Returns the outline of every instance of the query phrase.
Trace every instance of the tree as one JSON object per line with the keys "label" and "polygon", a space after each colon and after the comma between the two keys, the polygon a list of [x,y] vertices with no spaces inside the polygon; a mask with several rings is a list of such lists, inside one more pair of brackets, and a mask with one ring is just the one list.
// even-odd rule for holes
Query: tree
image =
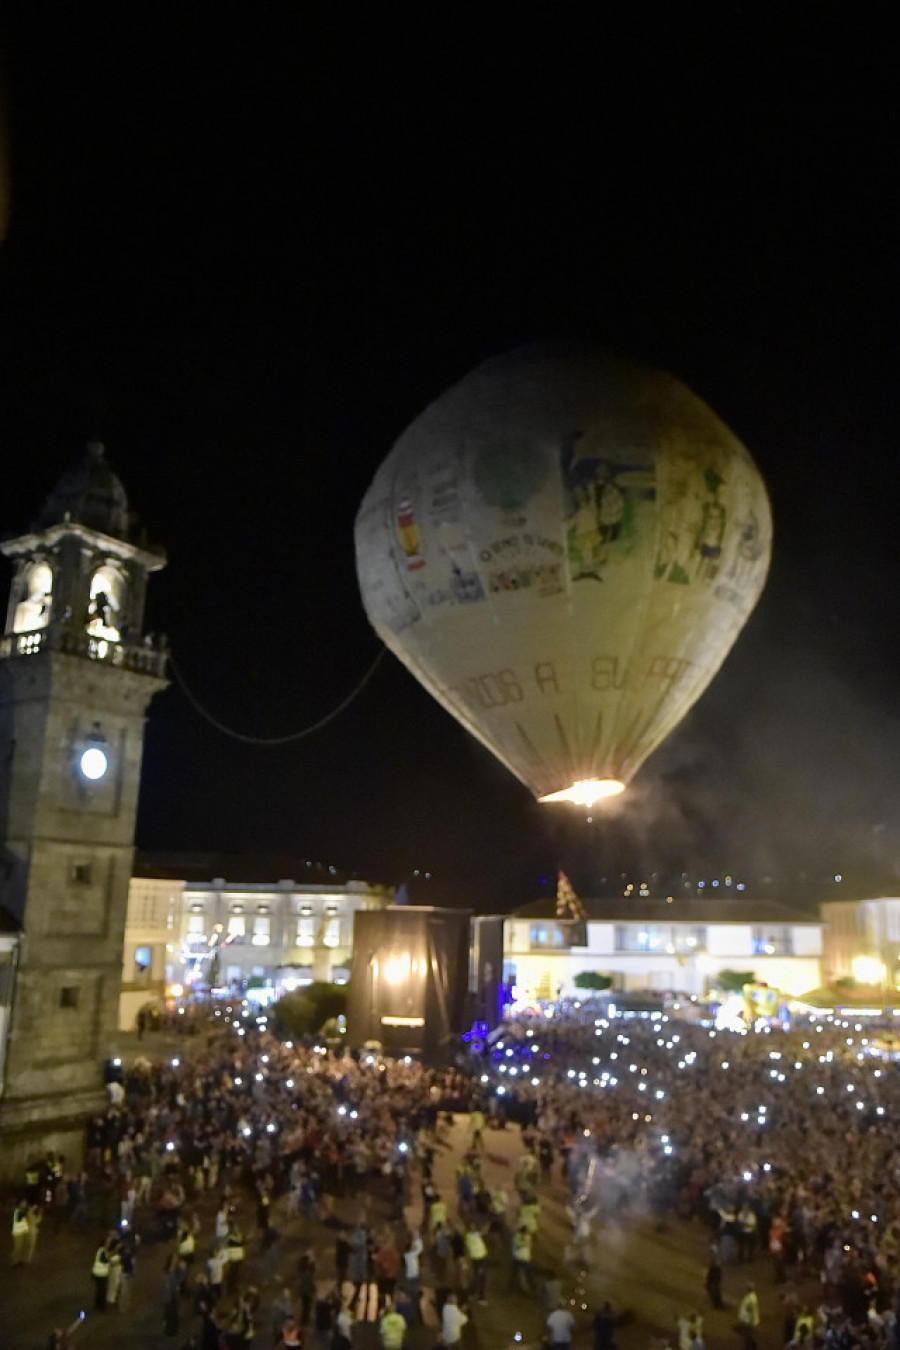
{"label": "tree", "polygon": [[714,977],[714,982],[722,992],[742,992],[744,984],[754,983],[756,978],[754,972],[750,970],[738,970],[726,968],[718,972],[718,975]]}
{"label": "tree", "polygon": [[593,991],[601,991],[610,988],[612,984],[612,976],[595,971],[584,971],[575,975],[573,982],[576,987]]}

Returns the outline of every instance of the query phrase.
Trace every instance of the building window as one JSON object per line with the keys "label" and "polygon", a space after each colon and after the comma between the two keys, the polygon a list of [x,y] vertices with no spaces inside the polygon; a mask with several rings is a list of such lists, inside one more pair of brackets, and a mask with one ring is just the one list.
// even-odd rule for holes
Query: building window
{"label": "building window", "polygon": [[70,875],[70,879],[73,884],[80,885],[85,885],[90,883],[91,879],[91,865],[88,861],[72,864]]}
{"label": "building window", "polygon": [[626,952],[640,952],[664,954],[691,954],[705,951],[707,938],[705,926],[645,924],[619,924],[615,930],[615,950]]}
{"label": "building window", "polygon": [[88,613],[87,631],[95,637],[116,642],[120,641],[119,616],[123,605],[125,586],[121,574],[113,567],[105,565],[97,569],[91,579]]}
{"label": "building window", "polygon": [[75,986],[69,986],[60,988],[59,1004],[62,1008],[74,1008],[78,1007],[80,991],[79,987]]}
{"label": "building window", "polygon": [[270,943],[270,919],[268,915],[257,915],[254,921],[254,929],[252,939],[252,945],[259,946],[268,946]]}
{"label": "building window", "polygon": [[53,579],[52,571],[46,563],[40,561],[31,566],[23,576],[21,592],[22,598],[16,606],[14,618],[13,631],[17,633],[28,633],[47,626],[50,614]]}
{"label": "building window", "polygon": [[151,890],[144,893],[141,897],[138,922],[144,925],[154,925],[157,921],[157,898]]}
{"label": "building window", "polygon": [[134,978],[135,983],[146,984],[150,982],[152,970],[152,952],[150,946],[146,945],[136,947],[134,956],[135,970]]}
{"label": "building window", "polygon": [[705,927],[701,926],[685,930],[679,927],[675,931],[675,946],[677,951],[705,952],[707,943],[707,933]]}
{"label": "building window", "polygon": [[315,939],[315,933],[314,929],[315,921],[314,916],[311,914],[301,914],[298,920],[297,929],[297,946],[310,947],[314,945]]}
{"label": "building window", "polygon": [[337,917],[329,917],[325,923],[323,933],[323,944],[327,947],[337,947],[340,942],[340,919]]}
{"label": "building window", "polygon": [[543,921],[530,924],[530,945],[532,949],[563,948],[569,945],[569,935],[565,925],[551,921]]}
{"label": "building window", "polygon": [[187,934],[189,942],[198,939],[202,941],[206,941],[205,928],[205,919],[203,914],[190,914],[187,918]]}
{"label": "building window", "polygon": [[233,939],[241,938],[245,935],[246,929],[245,918],[243,913],[234,911],[229,914],[228,919],[227,931]]}
{"label": "building window", "polygon": [[615,927],[615,947],[617,951],[634,952],[664,952],[666,948],[666,936],[662,927],[646,924],[622,924]]}
{"label": "building window", "polygon": [[752,938],[752,951],[754,955],[783,956],[793,954],[792,934],[789,927],[778,926],[766,929],[758,927],[753,929]]}

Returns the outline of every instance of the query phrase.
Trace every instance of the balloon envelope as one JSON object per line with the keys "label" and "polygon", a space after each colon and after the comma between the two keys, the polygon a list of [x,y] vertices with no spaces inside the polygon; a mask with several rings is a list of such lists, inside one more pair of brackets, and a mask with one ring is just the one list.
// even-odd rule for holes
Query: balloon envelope
{"label": "balloon envelope", "polygon": [[430,405],[401,436],[373,479],[356,520],[357,570],[365,611],[382,640],[441,703],[541,799],[589,801],[618,792],[685,714],[716,674],[763,588],[771,552],[771,517],[765,486],[747,450],[704,403],[676,379],[593,348],[559,349],[541,346],[522,349],[482,365]]}

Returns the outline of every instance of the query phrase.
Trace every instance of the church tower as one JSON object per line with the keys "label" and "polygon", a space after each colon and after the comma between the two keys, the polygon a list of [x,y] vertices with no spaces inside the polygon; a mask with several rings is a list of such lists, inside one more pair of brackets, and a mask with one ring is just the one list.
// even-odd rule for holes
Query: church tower
{"label": "church tower", "polygon": [[131,539],[127,498],[100,445],[91,444],[83,461],[61,478],[31,532],[0,544],[14,571],[5,627],[0,642],[0,927],[19,932],[15,968],[10,972],[5,1047],[0,1046],[0,1171],[17,1175],[27,1157],[52,1147],[74,1160],[80,1157],[84,1119],[105,1105],[104,1062],[111,1052],[117,1027],[122,955],[146,712],[151,697],[165,687],[166,654],[142,633],[147,576],[165,565],[165,553]]}

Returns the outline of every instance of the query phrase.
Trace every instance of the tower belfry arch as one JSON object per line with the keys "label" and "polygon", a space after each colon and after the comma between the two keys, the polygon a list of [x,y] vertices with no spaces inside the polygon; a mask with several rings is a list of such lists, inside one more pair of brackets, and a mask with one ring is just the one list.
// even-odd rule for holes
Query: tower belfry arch
{"label": "tower belfry arch", "polygon": [[146,714],[151,698],[166,686],[166,652],[143,633],[147,577],[166,564],[163,550],[132,540],[127,498],[100,445],[92,443],[82,461],[60,479],[31,531],[0,544],[14,569],[0,649],[0,932],[6,931],[6,953],[0,948],[0,1005],[0,1120],[0,1169],[14,1172],[38,1149],[59,1148],[70,1157],[80,1152],[84,1119],[105,1105],[104,1066],[116,1034],[124,932]]}

